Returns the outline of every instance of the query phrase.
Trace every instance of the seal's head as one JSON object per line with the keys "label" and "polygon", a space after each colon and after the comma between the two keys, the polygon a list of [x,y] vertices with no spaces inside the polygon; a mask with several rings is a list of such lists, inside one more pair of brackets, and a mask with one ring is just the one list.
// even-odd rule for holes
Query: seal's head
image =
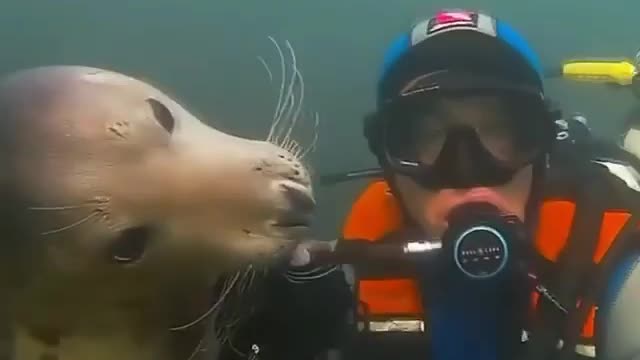
{"label": "seal's head", "polygon": [[[15,312],[35,322],[71,326],[65,307],[81,306],[88,314],[106,304],[156,304],[160,307],[179,292],[211,285],[219,274],[250,264],[270,262],[286,252],[304,235],[314,203],[308,173],[294,155],[266,141],[254,141],[229,135],[205,125],[168,96],[145,82],[120,74],[100,69],[71,66],[56,66],[26,70],[13,75],[0,84],[0,190],[5,201],[0,205],[2,239],[0,287],[8,289]],[[76,322],[84,311],[77,308],[72,311]],[[53,312],[50,306],[61,306]]]}

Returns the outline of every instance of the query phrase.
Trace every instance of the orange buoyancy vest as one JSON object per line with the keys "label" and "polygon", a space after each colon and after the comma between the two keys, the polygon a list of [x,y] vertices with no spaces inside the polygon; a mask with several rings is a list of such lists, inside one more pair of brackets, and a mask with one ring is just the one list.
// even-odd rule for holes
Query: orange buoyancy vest
{"label": "orange buoyancy vest", "polygon": [[[374,181],[356,199],[346,220],[343,230],[343,240],[353,239],[375,241],[400,228],[403,223],[400,208],[387,183],[383,181]],[[424,318],[421,297],[416,280],[411,278],[399,278],[397,279],[358,279],[355,286],[360,306],[359,309],[366,308],[366,316],[377,317],[407,316]],[[535,248],[545,259],[556,263],[559,255],[567,243],[574,218],[576,204],[572,201],[547,199],[540,206],[539,223],[535,237]],[[632,215],[628,212],[621,210],[608,210],[603,213],[599,237],[593,257],[593,261],[596,265],[601,261],[620,231]],[[598,308],[594,307],[583,327],[581,343],[593,344],[595,312]],[[536,307],[538,299],[535,292],[531,306]],[[361,309],[358,316],[364,316]]]}

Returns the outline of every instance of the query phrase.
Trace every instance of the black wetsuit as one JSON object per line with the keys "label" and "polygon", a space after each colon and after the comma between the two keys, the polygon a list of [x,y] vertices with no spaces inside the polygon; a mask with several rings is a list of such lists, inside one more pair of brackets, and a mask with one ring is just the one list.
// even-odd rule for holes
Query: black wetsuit
{"label": "black wetsuit", "polygon": [[[346,347],[352,344],[347,325],[347,317],[353,310],[354,296],[342,270],[336,267],[331,268],[305,269],[290,270],[286,274],[275,272],[270,275],[265,302],[259,311],[242,326],[232,341],[236,349],[249,353],[252,347],[259,350],[257,358],[261,360],[311,360],[324,353],[327,349]],[[586,126],[574,117],[567,121],[567,134],[561,135],[564,126],[560,126],[559,136],[554,153],[568,152],[586,154],[598,161],[610,161],[633,165],[636,169],[640,169],[640,161],[613,144],[594,139]],[[386,360],[396,358],[404,360],[427,360],[428,339],[404,337],[400,333],[397,340],[391,340],[399,346],[386,347],[392,354],[387,353],[383,347],[377,347],[373,344],[362,350],[365,355],[357,359],[349,358],[343,360]],[[551,161],[551,168],[548,172],[549,179],[558,178],[570,178],[573,174],[570,162],[571,157],[557,156],[557,162]],[[629,184],[619,177],[606,175],[612,187],[621,191],[616,193],[630,194]],[[247,359],[226,346],[223,350],[221,360]],[[613,195],[611,203],[616,203]]]}

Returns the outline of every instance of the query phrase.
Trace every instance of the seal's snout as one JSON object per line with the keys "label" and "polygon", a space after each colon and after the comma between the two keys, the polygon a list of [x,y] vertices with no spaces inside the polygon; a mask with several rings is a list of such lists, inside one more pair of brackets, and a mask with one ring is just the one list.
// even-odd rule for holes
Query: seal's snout
{"label": "seal's snout", "polygon": [[281,189],[285,195],[291,206],[291,208],[302,213],[309,213],[313,211],[316,205],[315,200],[311,192],[308,187],[302,186],[293,182],[287,182],[280,185]]}
{"label": "seal's snout", "polygon": [[[314,197],[312,184],[308,170],[294,154],[272,143],[261,141],[255,149],[255,154],[259,155],[257,165],[254,169],[257,175],[252,181],[252,194],[247,193],[253,201],[259,201],[263,210],[259,215],[262,219],[255,218],[254,220],[259,220],[265,235],[279,240],[284,244],[304,237],[310,227],[313,214],[316,204]],[[254,225],[248,228],[256,228]]]}
{"label": "seal's snout", "polygon": [[311,225],[312,213],[315,208],[315,200],[308,188],[292,182],[280,184],[280,187],[288,204],[277,216],[273,226],[280,228],[307,228]]}
{"label": "seal's snout", "polygon": [[310,176],[304,165],[292,154],[270,143],[264,143],[271,148],[267,152],[268,156],[263,161],[261,165],[255,168],[257,171],[274,176],[278,180],[284,180],[294,182],[304,187],[311,187],[311,181]]}

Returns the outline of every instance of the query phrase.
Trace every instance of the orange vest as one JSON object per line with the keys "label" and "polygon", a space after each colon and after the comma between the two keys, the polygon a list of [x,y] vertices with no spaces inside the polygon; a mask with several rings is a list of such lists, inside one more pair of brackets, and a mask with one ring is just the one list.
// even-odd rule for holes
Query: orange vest
{"label": "orange vest", "polygon": [[[343,230],[343,238],[375,241],[387,234],[401,227],[403,222],[400,209],[387,184],[383,181],[375,181],[366,188],[355,201],[347,218]],[[413,316],[423,318],[424,314],[421,297],[416,280],[409,278],[398,279],[358,279],[356,291],[359,302],[366,311],[367,316]],[[554,263],[567,242],[575,211],[575,203],[565,200],[545,200],[540,209],[539,225],[535,239],[536,248],[543,257]],[[628,212],[620,210],[610,210],[603,214],[599,237],[593,259],[594,263],[598,264],[607,252],[617,235],[631,216]],[[594,323],[596,308],[592,308],[582,332],[583,341],[591,344],[594,333]],[[538,299],[535,292],[531,306],[536,307]],[[361,310],[359,315],[364,315]]]}

